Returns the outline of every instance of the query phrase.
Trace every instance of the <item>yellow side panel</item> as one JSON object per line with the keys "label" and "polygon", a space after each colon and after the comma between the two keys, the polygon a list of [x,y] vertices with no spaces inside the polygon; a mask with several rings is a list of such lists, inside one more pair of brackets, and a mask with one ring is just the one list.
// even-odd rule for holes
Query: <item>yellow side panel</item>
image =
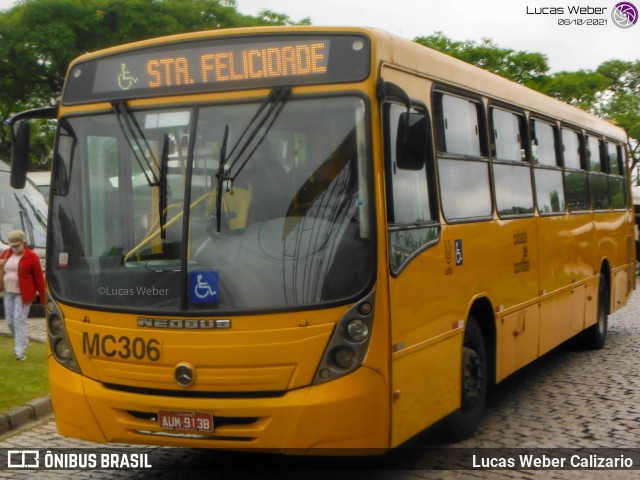
{"label": "yellow side panel", "polygon": [[551,294],[558,292],[575,283],[590,278],[594,273],[594,267],[595,257],[593,245],[594,235],[591,215],[585,214],[571,215],[544,217],[539,219],[539,250],[540,294]]}
{"label": "yellow side panel", "polygon": [[[593,301],[594,293],[588,293],[593,289],[594,282],[591,282],[591,287],[587,284],[583,284],[545,300],[541,306],[540,329],[540,340],[539,355],[542,355],[577,334],[594,322],[589,319],[595,314],[592,305],[597,306],[597,302]],[[597,297],[597,286],[595,296]]]}
{"label": "yellow side panel", "polygon": [[614,311],[621,307],[625,304],[627,300],[628,288],[627,289],[628,283],[629,274],[627,268],[622,268],[624,269],[617,270],[613,275],[612,283],[613,287],[613,291],[611,292],[613,300],[613,304],[611,310]]}
{"label": "yellow side panel", "polygon": [[538,342],[540,330],[540,307],[537,303],[523,310],[504,317],[500,323],[499,352],[499,356],[497,376],[499,381],[523,366],[535,359],[538,355]]}
{"label": "yellow side panel", "polygon": [[393,413],[392,447],[396,446],[459,407],[461,395],[460,390],[461,352],[462,328],[458,335],[449,336],[445,340],[407,354],[395,354],[393,360],[393,385],[392,390],[395,400],[392,405]]}
{"label": "yellow side panel", "polygon": [[586,295],[587,288],[585,284],[581,286],[576,288],[571,291],[571,317],[570,332],[571,336],[575,335],[585,328]]}
{"label": "yellow side panel", "polygon": [[540,339],[540,355],[557,346],[571,336],[572,312],[572,300],[570,291],[566,291],[548,299],[543,302],[541,307],[540,326],[541,330]]}
{"label": "yellow side panel", "polygon": [[585,329],[597,322],[598,312],[598,297],[599,279],[597,277],[586,285],[586,301],[583,306],[584,310],[584,327]]}

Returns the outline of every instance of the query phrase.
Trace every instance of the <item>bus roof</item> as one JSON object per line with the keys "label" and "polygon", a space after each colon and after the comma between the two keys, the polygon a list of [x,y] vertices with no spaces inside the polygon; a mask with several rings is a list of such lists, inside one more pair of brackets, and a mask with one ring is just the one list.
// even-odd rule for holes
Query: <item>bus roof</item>
{"label": "bus roof", "polygon": [[285,35],[291,34],[346,33],[364,34],[373,39],[372,51],[374,67],[372,73],[381,64],[391,64],[425,77],[438,84],[456,87],[534,112],[561,120],[577,127],[596,131],[621,142],[626,142],[627,136],[623,129],[611,122],[591,114],[541,93],[448,55],[379,29],[360,27],[293,26],[281,27],[267,26],[212,30],[172,35],[117,46],[83,55],[75,59],[68,68],[70,73],[74,65],[95,58],[158,45],[163,43],[182,42],[208,38],[272,34]]}
{"label": "bus roof", "polygon": [[613,123],[500,76],[445,54],[419,44],[379,30],[371,31],[382,42],[377,42],[378,56],[380,61],[390,63],[424,76],[437,83],[463,89],[537,113],[564,121],[585,129],[597,131],[613,139],[626,142],[627,136],[623,129]]}

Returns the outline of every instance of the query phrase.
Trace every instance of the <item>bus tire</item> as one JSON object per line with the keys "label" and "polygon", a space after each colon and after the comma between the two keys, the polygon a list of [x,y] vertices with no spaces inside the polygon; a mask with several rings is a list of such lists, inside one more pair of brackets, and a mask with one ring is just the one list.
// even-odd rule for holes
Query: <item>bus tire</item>
{"label": "bus tire", "polygon": [[459,441],[471,437],[481,422],[486,404],[489,384],[488,377],[488,360],[485,343],[481,328],[473,316],[470,316],[467,321],[463,342],[462,357],[461,390],[461,407],[447,418],[446,427],[448,435],[453,441]]}
{"label": "bus tire", "polygon": [[582,333],[581,343],[584,348],[591,349],[602,349],[605,343],[607,332],[609,308],[609,290],[606,278],[601,274],[599,285],[598,300],[598,315],[597,322]]}

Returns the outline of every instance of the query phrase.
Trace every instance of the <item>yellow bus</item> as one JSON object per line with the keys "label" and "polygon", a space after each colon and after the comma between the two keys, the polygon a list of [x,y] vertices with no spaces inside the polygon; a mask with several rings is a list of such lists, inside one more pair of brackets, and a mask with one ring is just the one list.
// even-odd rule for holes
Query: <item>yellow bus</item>
{"label": "yellow bus", "polygon": [[601,348],[605,340],[608,315],[624,305],[635,287],[635,254],[625,132],[613,124],[418,44],[373,29],[300,27],[208,31],[149,40],[85,55],[71,63],[61,99],[55,107],[20,113],[13,118],[15,178],[19,180],[25,163],[30,118],[57,118],[47,249],[48,316],[50,389],[58,430],[63,435],[99,442],[278,451],[301,454],[382,452],[397,446],[444,418],[453,438],[466,438],[479,426],[487,397],[498,382],[575,335],[587,346]]}

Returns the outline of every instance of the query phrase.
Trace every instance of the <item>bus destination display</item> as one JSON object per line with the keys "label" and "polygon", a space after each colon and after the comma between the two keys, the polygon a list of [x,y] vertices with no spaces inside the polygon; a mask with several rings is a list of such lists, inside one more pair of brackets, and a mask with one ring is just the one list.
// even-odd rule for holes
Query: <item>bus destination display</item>
{"label": "bus destination display", "polygon": [[114,100],[131,98],[284,85],[292,85],[359,81],[365,79],[369,72],[369,49],[365,37],[353,35],[335,35],[319,37],[260,37],[242,41],[230,39],[214,39],[180,43],[148,48],[89,60],[72,67],[62,99],[66,105],[88,101]]}

